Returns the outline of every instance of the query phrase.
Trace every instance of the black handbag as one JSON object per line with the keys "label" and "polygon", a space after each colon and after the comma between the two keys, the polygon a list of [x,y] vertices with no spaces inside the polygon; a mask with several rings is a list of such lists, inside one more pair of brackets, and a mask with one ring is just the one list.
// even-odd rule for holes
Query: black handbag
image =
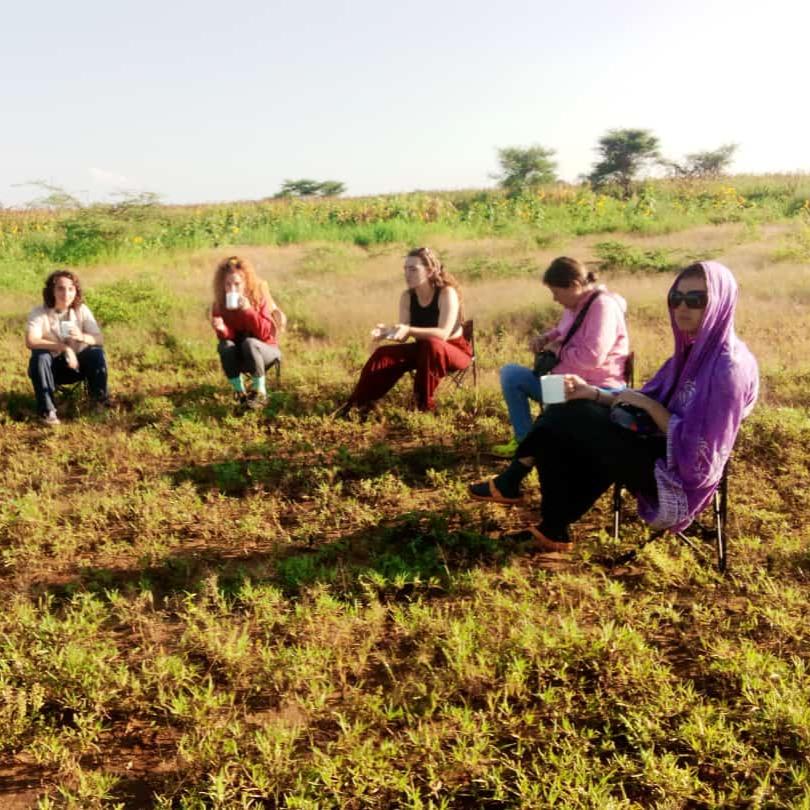
{"label": "black handbag", "polygon": [[[555,352],[548,350],[544,350],[535,354],[535,358],[532,370],[532,372],[537,378],[551,373],[559,361],[559,356]],[[601,294],[602,290],[597,290],[588,300],[577,315],[571,327],[560,345],[560,354],[565,346],[574,335],[582,323],[589,308],[595,299]]]}
{"label": "black handbag", "polygon": [[551,373],[556,365],[559,361],[559,357],[555,352],[548,350],[544,350],[535,354],[535,357],[532,372],[537,378]]}
{"label": "black handbag", "polygon": [[622,402],[612,406],[610,410],[610,421],[641,436],[648,436],[660,434],[660,430],[648,412],[636,406]]}

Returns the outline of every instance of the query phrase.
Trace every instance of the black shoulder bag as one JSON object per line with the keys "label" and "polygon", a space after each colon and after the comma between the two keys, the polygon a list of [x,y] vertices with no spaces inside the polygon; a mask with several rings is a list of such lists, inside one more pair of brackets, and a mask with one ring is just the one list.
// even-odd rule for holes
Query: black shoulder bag
{"label": "black shoulder bag", "polygon": [[[559,355],[552,351],[548,350],[544,350],[535,354],[535,359],[532,371],[534,375],[539,378],[552,372],[559,361]],[[577,315],[571,327],[565,337],[560,347],[560,352],[571,339],[582,324],[588,310],[593,302],[603,291],[597,290],[587,301]]]}

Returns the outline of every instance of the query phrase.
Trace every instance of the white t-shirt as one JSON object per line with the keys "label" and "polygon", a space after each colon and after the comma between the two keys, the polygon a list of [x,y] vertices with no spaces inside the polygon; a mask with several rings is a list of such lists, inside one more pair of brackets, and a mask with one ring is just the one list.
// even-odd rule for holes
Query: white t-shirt
{"label": "white t-shirt", "polygon": [[[27,325],[27,335],[33,340],[39,340],[44,339],[64,342],[78,354],[89,345],[79,340],[61,338],[59,325],[60,321],[70,321],[76,324],[80,332],[100,337],[101,331],[90,309],[85,304],[81,304],[78,310],[70,307],[65,313],[58,313],[55,309],[42,306],[36,307],[29,313]],[[52,356],[56,357],[61,352],[51,351]]]}

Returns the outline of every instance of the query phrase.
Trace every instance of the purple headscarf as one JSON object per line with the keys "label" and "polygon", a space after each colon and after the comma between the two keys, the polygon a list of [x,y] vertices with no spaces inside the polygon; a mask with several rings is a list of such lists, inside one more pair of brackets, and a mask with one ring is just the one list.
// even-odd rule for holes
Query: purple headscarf
{"label": "purple headscarf", "polygon": [[[668,426],[666,458],[656,461],[657,498],[638,497],[640,515],[656,529],[682,530],[689,525],[709,501],[718,486],[726,462],[731,452],[742,420],[751,412],[758,394],[758,370],[756,360],[734,331],[733,318],[738,295],[737,284],[730,270],[717,261],[701,262],[706,278],[708,301],[699,332],[693,342],[677,327],[670,309],[670,318],[675,340],[675,352],[642,389],[643,393],[666,406],[672,415]],[[680,274],[671,287],[680,281]]]}

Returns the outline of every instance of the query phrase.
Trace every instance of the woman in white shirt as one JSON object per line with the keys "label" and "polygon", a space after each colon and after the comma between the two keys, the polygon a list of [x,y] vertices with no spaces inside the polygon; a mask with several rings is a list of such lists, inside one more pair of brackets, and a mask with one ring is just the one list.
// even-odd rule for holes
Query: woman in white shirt
{"label": "woman in white shirt", "polygon": [[26,333],[26,347],[31,350],[28,372],[36,395],[38,412],[45,423],[51,425],[59,424],[53,397],[56,386],[84,381],[97,408],[108,407],[107,370],[102,333],[90,310],[83,302],[80,282],[75,274],[66,270],[56,270],[49,275],[43,289],[43,306],[36,307],[29,314]]}

